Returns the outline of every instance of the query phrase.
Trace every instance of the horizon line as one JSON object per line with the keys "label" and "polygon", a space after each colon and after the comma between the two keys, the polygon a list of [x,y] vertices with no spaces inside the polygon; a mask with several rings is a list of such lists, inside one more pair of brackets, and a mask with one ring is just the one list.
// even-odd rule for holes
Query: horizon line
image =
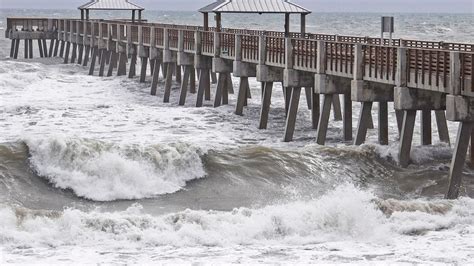
{"label": "horizon line", "polygon": [[[471,14],[474,16],[474,12],[470,12],[452,11],[448,12],[432,11],[415,11],[417,12],[409,11],[339,11],[331,10],[329,11],[312,11],[311,15],[312,14],[325,13],[383,13],[406,14]],[[0,10],[79,10],[76,8],[31,8],[10,7],[4,8],[6,7],[0,7]],[[148,11],[169,12],[190,12],[201,13],[197,10],[165,10],[149,9],[145,9],[144,12]],[[115,10],[115,12],[127,12],[129,11],[123,10]]]}

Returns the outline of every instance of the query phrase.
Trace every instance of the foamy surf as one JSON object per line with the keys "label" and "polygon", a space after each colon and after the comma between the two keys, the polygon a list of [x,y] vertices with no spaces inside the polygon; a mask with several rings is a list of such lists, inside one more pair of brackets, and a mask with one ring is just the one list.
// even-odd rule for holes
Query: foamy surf
{"label": "foamy surf", "polygon": [[205,173],[201,158],[201,150],[185,143],[167,144],[161,144],[152,146],[126,145],[121,146],[98,141],[77,138],[57,137],[52,138],[40,139],[26,139],[25,142],[29,149],[30,157],[29,161],[32,168],[39,175],[47,179],[53,186],[63,189],[70,189],[78,196],[97,201],[106,201],[149,198],[154,196],[176,192],[183,188],[188,181],[204,177]]}
{"label": "foamy surf", "polygon": [[[86,212],[75,209],[67,209],[62,212],[36,211],[15,207],[3,206],[0,210],[2,219],[0,223],[0,242],[5,248],[6,257],[10,256],[9,252],[21,246],[23,250],[34,249],[38,251],[52,246],[54,250],[47,255],[53,258],[63,256],[70,246],[78,247],[99,259],[101,254],[111,252],[133,254],[143,252],[143,257],[149,256],[150,261],[180,262],[179,254],[194,250],[188,255],[195,260],[210,253],[218,255],[212,259],[227,262],[234,256],[268,252],[282,252],[282,261],[302,261],[293,252],[308,250],[320,255],[304,262],[325,262],[338,261],[336,254],[342,250],[348,251],[355,246],[367,249],[367,261],[377,261],[381,253],[384,261],[403,262],[403,257],[408,255],[406,249],[416,247],[410,237],[414,234],[424,234],[431,238],[439,238],[431,244],[433,253],[445,248],[444,244],[458,238],[459,248],[468,248],[468,240],[474,236],[474,200],[465,198],[455,201],[440,201],[436,203],[419,200],[415,201],[380,201],[370,192],[346,183],[318,198],[311,200],[272,205],[257,209],[237,208],[231,211],[202,211],[190,210],[158,216],[143,213],[140,205],[133,205],[125,211],[111,213],[98,210]],[[459,263],[468,262],[471,256],[463,251],[449,261]],[[169,250],[172,246],[176,255],[152,256],[153,252]],[[444,262],[435,259],[419,256],[417,262]],[[35,257],[25,257],[23,262],[33,262]],[[261,253],[262,262],[271,261],[272,255],[265,259]],[[448,247],[445,251],[449,253],[453,250]],[[220,253],[227,250],[227,257]],[[324,246],[326,254],[320,252]],[[459,232],[453,236],[451,231]],[[339,248],[331,250],[335,245]]]}

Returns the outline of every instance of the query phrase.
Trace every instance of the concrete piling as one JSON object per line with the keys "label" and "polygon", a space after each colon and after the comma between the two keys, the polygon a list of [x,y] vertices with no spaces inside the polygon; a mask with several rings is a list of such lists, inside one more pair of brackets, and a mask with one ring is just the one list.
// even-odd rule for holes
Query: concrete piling
{"label": "concrete piling", "polygon": [[28,56],[29,50],[28,45],[28,41],[26,38],[24,41],[24,58],[27,59],[29,58],[29,54]]}
{"label": "concrete piling", "polygon": [[64,62],[66,65],[69,61],[69,55],[71,43],[69,42],[67,42],[66,45],[64,57]]}
{"label": "concrete piling", "polygon": [[100,52],[100,58],[99,75],[100,77],[104,76],[105,69],[106,63],[107,53],[106,49],[100,49],[99,54]]}
{"label": "concrete piling", "polygon": [[65,41],[61,41],[60,53],[60,57],[64,57],[65,45]]}
{"label": "concrete piling", "polygon": [[48,48],[47,44],[46,39],[43,38],[42,40],[42,44],[44,57],[48,57]]}
{"label": "concrete piling", "polygon": [[55,41],[53,56],[56,57],[58,56],[58,51],[60,43],[60,41],[58,40]]}
{"label": "concrete piling", "polygon": [[268,120],[271,103],[272,92],[273,88],[273,82],[264,82],[264,89],[261,108],[260,114],[259,129],[267,129]]}
{"label": "concrete piling", "polygon": [[51,39],[50,42],[49,51],[48,53],[49,57],[53,57],[54,49],[54,44],[56,40],[55,39]]}
{"label": "concrete piling", "polygon": [[73,43],[72,46],[71,58],[70,63],[73,64],[75,63],[77,55],[77,44],[75,43]]}
{"label": "concrete piling", "polygon": [[29,58],[32,59],[33,59],[33,40],[31,39],[28,40],[29,52]]}
{"label": "concrete piling", "polygon": [[10,57],[10,58],[14,58],[15,50],[17,39],[12,39],[11,42]]}
{"label": "concrete piling", "polygon": [[109,77],[113,75],[114,68],[118,67],[117,66],[118,60],[118,56],[116,52],[112,50],[113,51],[110,51],[109,67],[107,73],[107,77]]}
{"label": "concrete piling", "polygon": [[82,66],[87,66],[89,62],[89,60],[91,48],[89,45],[86,45],[84,51],[84,57],[83,59]]}
{"label": "concrete piling", "polygon": [[39,54],[42,59],[44,56],[42,44],[42,41],[39,39],[37,40],[38,44]]}
{"label": "concrete piling", "polygon": [[98,48],[96,47],[91,47],[92,52],[90,60],[91,60],[90,65],[89,71],[89,75],[93,75],[95,70],[95,66],[98,55]]}
{"label": "concrete piling", "polygon": [[431,110],[422,110],[421,113],[421,135],[421,141],[422,145],[431,145],[432,143],[432,127]]}
{"label": "concrete piling", "polygon": [[154,59],[153,75],[152,80],[151,91],[151,95],[156,95],[157,93],[157,89],[159,80],[159,76],[160,68],[161,64],[157,58],[155,61]]}
{"label": "concrete piling", "polygon": [[82,65],[84,49],[84,46],[81,44],[79,44],[78,47],[77,63],[78,65]]}

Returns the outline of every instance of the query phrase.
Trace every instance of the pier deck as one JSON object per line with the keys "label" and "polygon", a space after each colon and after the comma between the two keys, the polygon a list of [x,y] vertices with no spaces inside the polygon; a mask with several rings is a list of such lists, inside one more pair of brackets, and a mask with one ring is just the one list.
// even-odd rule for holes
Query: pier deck
{"label": "pier deck", "polygon": [[[324,145],[329,124],[330,111],[334,106],[336,115],[340,112],[339,96],[343,94],[343,104],[344,140],[353,141],[356,146],[364,143],[368,129],[373,126],[371,111],[374,102],[379,105],[378,126],[380,144],[388,145],[388,117],[387,102],[394,102],[400,134],[399,164],[404,168],[410,164],[410,152],[417,111],[421,111],[421,136],[423,146],[432,144],[431,114],[435,113],[440,140],[450,143],[446,120],[460,122],[450,173],[450,184],[447,198],[454,198],[458,196],[461,183],[461,176],[474,123],[474,81],[473,77],[474,45],[470,44],[396,39],[392,40],[376,38],[304,33],[291,33],[286,36],[284,32],[234,29],[219,29],[194,26],[151,23],[132,23],[116,20],[90,20],[27,18],[7,18],[6,37],[12,40],[10,56],[17,59],[21,41],[24,43],[24,58],[33,58],[33,40],[37,40],[40,57],[60,56],[64,58],[64,63],[76,63],[90,67],[89,74],[93,75],[99,65],[99,76],[126,75],[133,77],[137,75],[135,67],[139,56],[141,60],[140,82],[144,82],[149,62],[152,70],[151,94],[156,95],[160,70],[164,79],[164,102],[169,102],[173,75],[181,84],[179,104],[185,105],[187,93],[197,93],[196,107],[202,106],[204,100],[211,100],[211,81],[217,73],[217,86],[214,96],[214,107],[228,103],[228,94],[233,92],[231,75],[240,78],[235,114],[242,115],[250,94],[248,79],[253,77],[262,83],[262,103],[259,127],[263,129],[267,127],[273,84],[280,81],[283,85],[285,98],[286,122],[284,141],[291,141],[294,135],[296,118],[301,90],[304,89],[316,134],[317,143]],[[360,118],[354,135],[352,121],[352,102],[361,102]],[[195,91],[196,74],[198,78],[198,85]]]}

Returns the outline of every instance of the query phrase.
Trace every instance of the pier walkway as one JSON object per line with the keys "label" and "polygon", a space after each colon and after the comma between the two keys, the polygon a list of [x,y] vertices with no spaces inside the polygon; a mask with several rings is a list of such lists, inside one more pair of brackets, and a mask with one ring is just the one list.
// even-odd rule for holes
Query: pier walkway
{"label": "pier walkway", "polygon": [[[89,67],[89,75],[95,74],[98,65],[98,76],[127,75],[131,78],[138,75],[141,82],[145,82],[149,63],[152,72],[151,94],[156,95],[158,89],[165,91],[163,101],[169,103],[173,76],[181,83],[179,105],[185,105],[188,93],[197,93],[196,107],[201,107],[205,100],[211,100],[211,83],[215,77],[217,85],[213,101],[215,107],[228,103],[228,94],[233,92],[231,75],[240,79],[236,108],[236,115],[243,115],[247,100],[250,95],[248,78],[256,78],[262,85],[262,101],[259,128],[266,129],[269,116],[273,84],[280,81],[283,85],[285,98],[286,124],[283,141],[291,141],[295,132],[295,125],[301,90],[304,89],[318,144],[324,145],[332,107],[337,115],[342,113],[344,140],[359,145],[366,141],[367,130],[373,126],[371,110],[374,103],[379,105],[378,121],[379,141],[383,146],[388,144],[388,102],[394,102],[400,135],[399,162],[402,167],[408,167],[417,111],[421,111],[421,136],[423,145],[430,145],[432,141],[432,111],[435,115],[440,141],[450,143],[446,120],[459,122],[459,129],[450,171],[450,183],[446,198],[456,198],[459,194],[462,173],[474,125],[474,81],[473,77],[474,45],[469,44],[396,39],[392,40],[366,37],[268,31],[206,28],[195,26],[148,23],[134,23],[117,20],[91,20],[28,18],[7,18],[6,37],[12,40],[10,58],[18,58],[20,43],[24,43],[24,58],[33,58],[35,42],[40,57],[61,56],[65,63],[75,63]],[[355,101],[361,104],[360,118],[354,134],[352,122],[352,105]],[[136,73],[137,58],[141,59],[141,73]],[[161,72],[164,79],[163,89],[158,87]],[[339,98],[343,95],[341,112]]]}

